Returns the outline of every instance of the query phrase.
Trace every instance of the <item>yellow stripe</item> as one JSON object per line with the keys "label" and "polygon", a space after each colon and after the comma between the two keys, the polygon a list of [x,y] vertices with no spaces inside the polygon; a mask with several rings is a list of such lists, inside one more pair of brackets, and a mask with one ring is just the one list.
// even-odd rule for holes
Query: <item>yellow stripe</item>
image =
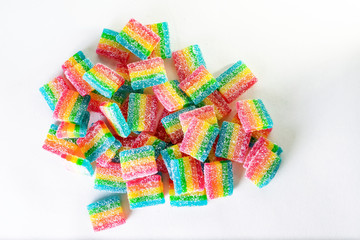
{"label": "yellow stripe", "polygon": [[108,45],[116,48],[123,51],[128,52],[130,51],[128,50],[120,44],[116,42],[105,38],[101,38],[99,42],[99,43]]}
{"label": "yellow stripe", "polygon": [[259,182],[268,170],[275,160],[276,159],[276,155],[272,153],[270,154],[270,158],[264,165],[262,169],[261,167],[261,171],[257,172],[252,176],[251,180],[256,184]]}
{"label": "yellow stripe", "polygon": [[48,83],[48,85],[54,95],[56,99],[59,99],[61,95],[62,94],[58,92],[58,90],[53,81],[52,81]]}
{"label": "yellow stripe", "polygon": [[252,74],[249,68],[245,68],[242,72],[238,73],[232,80],[227,83],[222,87],[221,86],[220,92],[226,92],[230,89],[234,87],[234,85],[238,85],[238,82],[242,83],[241,82],[242,79],[249,74]]}
{"label": "yellow stripe", "polygon": [[122,207],[117,207],[119,208],[116,208],[103,212],[98,213],[91,215],[90,216],[91,221],[95,221],[100,220],[107,217],[113,216],[118,214],[122,214],[123,212]]}
{"label": "yellow stripe", "polygon": [[140,43],[143,47],[150,51],[152,51],[154,48],[155,47],[151,45],[151,43],[146,41],[146,39],[144,39],[127,26],[126,25],[123,29],[123,33],[124,32],[136,41]]}
{"label": "yellow stripe", "polygon": [[63,139],[59,139],[55,136],[50,134],[47,135],[47,140],[53,142],[55,142],[75,151],[77,147],[77,145],[71,142],[69,142]]}
{"label": "yellow stripe", "polygon": [[185,103],[184,99],[180,98],[176,92],[170,84],[170,83],[167,82],[165,86],[166,89],[171,95],[173,99],[173,101],[171,101],[177,105],[175,106],[183,106]]}
{"label": "yellow stripe", "polygon": [[180,123],[176,123],[178,124],[173,125],[170,127],[165,129],[168,134],[170,134],[180,129],[181,129],[181,127]]}
{"label": "yellow stripe", "polygon": [[201,146],[203,139],[204,139],[209,127],[209,124],[203,121],[200,121],[200,125],[199,129],[202,130],[198,132],[200,132],[200,136],[199,134],[196,139],[193,147],[192,148],[190,156],[196,156],[196,154]]}
{"label": "yellow stripe", "polygon": [[216,166],[217,172],[216,176],[219,178],[217,182],[218,182],[217,195],[218,196],[222,196],[224,195],[223,186],[223,178],[222,169],[222,165],[221,163],[217,163]]}
{"label": "yellow stripe", "polygon": [[147,196],[161,193],[162,191],[161,186],[159,187],[146,189],[142,189],[138,191],[134,191],[128,192],[128,198],[131,199],[139,197]]}
{"label": "yellow stripe", "polygon": [[66,102],[66,105],[64,109],[64,105],[62,109],[63,110],[62,115],[63,119],[61,120],[68,120],[70,116],[76,101],[79,96],[79,94],[71,94],[71,98],[70,100]]}
{"label": "yellow stripe", "polygon": [[248,106],[249,106],[254,119],[255,119],[256,123],[256,128],[258,129],[262,129],[263,127],[263,123],[260,116],[259,115],[255,105],[253,102],[254,101],[247,101]]}
{"label": "yellow stripe", "polygon": [[183,158],[184,169],[186,178],[187,191],[189,192],[193,192],[194,190],[193,174],[192,171],[189,158]]}
{"label": "yellow stripe", "polygon": [[100,139],[102,137],[108,132],[110,132],[106,129],[101,129],[91,140],[90,138],[90,142],[85,143],[85,144],[81,149],[84,153],[86,152],[96,144]]}
{"label": "yellow stripe", "polygon": [[106,180],[120,182],[124,182],[123,178],[121,177],[110,175],[105,175],[100,173],[96,173],[96,177],[94,178],[101,180]]}
{"label": "yellow stripe", "polygon": [[153,156],[148,156],[148,157],[137,159],[132,161],[128,161],[123,163],[121,163],[121,165],[123,169],[130,168],[136,168],[142,165],[147,165],[155,161],[155,157]]}
{"label": "yellow stripe", "polygon": [[157,74],[163,72],[164,72],[164,68],[161,64],[155,67],[148,68],[144,70],[140,71],[130,72],[130,78],[133,78],[145,76],[153,74]]}
{"label": "yellow stripe", "polygon": [[191,87],[186,90],[186,93],[189,95],[191,95],[196,91],[202,86],[204,85],[212,79],[214,77],[209,73],[208,72],[205,76],[198,81],[194,83]]}
{"label": "yellow stripe", "polygon": [[231,137],[229,149],[227,154],[227,158],[231,160],[234,160],[234,156],[235,148],[236,145],[239,140],[239,126],[235,124]]}
{"label": "yellow stripe", "polygon": [[138,127],[137,131],[144,131],[145,129],[145,116],[147,101],[147,97],[142,95],[140,98],[140,102],[139,117]]}
{"label": "yellow stripe", "polygon": [[186,64],[186,65],[190,71],[191,72],[195,71],[196,70],[195,68],[195,64],[194,66],[193,61],[190,53],[189,48],[185,48],[182,52],[185,58]]}
{"label": "yellow stripe", "polygon": [[119,86],[114,82],[109,79],[104,75],[100,72],[97,71],[93,68],[88,71],[92,73],[98,78],[98,80],[103,84],[99,84],[101,85],[105,84],[106,86],[110,86],[110,88],[116,91],[118,90]]}
{"label": "yellow stripe", "polygon": [[76,125],[72,123],[65,123],[65,131],[67,132],[68,138],[75,138],[74,134],[75,128]]}
{"label": "yellow stripe", "polygon": [[84,69],[81,64],[76,64],[74,67],[78,73],[82,76],[84,75],[86,71]]}
{"label": "yellow stripe", "polygon": [[145,145],[152,145],[157,139],[158,138],[152,136],[149,138],[148,139]]}

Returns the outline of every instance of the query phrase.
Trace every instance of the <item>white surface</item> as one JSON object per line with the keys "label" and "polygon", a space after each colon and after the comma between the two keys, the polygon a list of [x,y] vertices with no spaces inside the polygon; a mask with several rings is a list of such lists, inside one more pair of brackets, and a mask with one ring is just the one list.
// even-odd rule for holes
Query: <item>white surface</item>
{"label": "white surface", "polygon": [[[0,177],[1,189],[0,238],[165,238],[360,238],[360,165],[359,152],[360,116],[358,104],[360,100],[360,31],[359,2],[299,1],[295,4],[288,1],[241,2],[149,1],[139,2],[128,1],[76,2],[19,2],[9,1],[3,2],[0,9],[1,43],[1,157]],[[94,51],[103,27],[120,30],[132,16],[144,23],[169,21],[173,51],[195,43],[200,45],[209,69],[216,76],[237,60],[243,59],[259,79],[258,83],[241,98],[262,98],[274,121],[274,130],[270,138],[284,148],[283,163],[275,179],[261,191],[244,178],[238,164],[236,170],[237,178],[234,196],[210,201],[207,207],[193,208],[170,208],[167,195],[165,205],[145,208],[132,211],[125,225],[96,234],[92,230],[85,206],[105,195],[94,190],[92,179],[67,172],[62,166],[60,158],[40,149],[52,120],[51,113],[37,88],[61,72],[61,63],[81,48],[96,63]],[[169,70],[170,79],[176,76]]]}

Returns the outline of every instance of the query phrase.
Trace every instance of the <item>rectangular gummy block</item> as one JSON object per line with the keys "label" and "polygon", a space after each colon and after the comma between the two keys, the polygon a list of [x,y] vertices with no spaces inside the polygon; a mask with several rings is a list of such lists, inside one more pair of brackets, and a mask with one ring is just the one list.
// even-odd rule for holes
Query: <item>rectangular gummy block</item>
{"label": "rectangular gummy block", "polygon": [[131,209],[132,209],[150,206],[161,204],[165,204],[165,200],[163,190],[163,184],[160,175],[154,175],[129,181],[126,182],[128,197]]}
{"label": "rectangular gummy block", "polygon": [[161,155],[164,161],[166,167],[169,174],[170,179],[173,179],[171,168],[171,163],[172,159],[177,159],[182,158],[188,156],[180,151],[179,144],[177,144],[172,146],[171,146],[161,151]]}
{"label": "rectangular gummy block", "polygon": [[119,136],[126,138],[130,135],[131,131],[119,107],[116,103],[107,102],[103,102],[100,107],[100,109],[103,114],[108,120],[111,126]]}
{"label": "rectangular gummy block", "polygon": [[180,82],[184,80],[190,75],[199,67],[202,65],[206,67],[205,61],[204,60],[200,49],[198,45],[191,45],[191,46],[184,48],[184,49],[173,52],[172,55],[174,62],[175,67],[180,80]]}
{"label": "rectangular gummy block", "polygon": [[205,163],[204,166],[205,186],[207,195],[209,199],[214,199],[216,198],[229,196],[233,194],[233,178],[232,161],[218,161],[220,162]]}
{"label": "rectangular gummy block", "polygon": [[238,116],[243,127],[246,133],[247,132],[252,132],[267,129],[273,128],[273,124],[272,120],[261,99],[254,99],[250,100],[242,100],[237,102],[237,110]]}
{"label": "rectangular gummy block", "polygon": [[215,140],[219,133],[219,129],[216,125],[212,125],[205,121],[195,118],[193,118],[190,123],[189,127],[184,136],[184,138],[180,146],[180,151],[189,155],[193,157],[202,162],[204,162],[207,158]]}
{"label": "rectangular gummy block", "polygon": [[94,170],[91,164],[88,160],[74,155],[68,154],[63,154],[61,157],[65,159],[65,167],[70,171],[79,174],[84,175],[91,176],[94,174]]}
{"label": "rectangular gummy block", "polygon": [[222,95],[227,102],[230,103],[235,100],[257,82],[257,79],[246,65],[242,61],[238,61],[218,77],[216,79],[220,85],[218,90]]}
{"label": "rectangular gummy block", "polygon": [[63,91],[70,89],[66,82],[62,76],[58,76],[44,85],[39,89],[51,110],[55,110],[55,107]]}
{"label": "rectangular gummy block", "polygon": [[170,205],[174,207],[188,207],[199,206],[203,206],[207,205],[207,198],[206,191],[204,190],[196,192],[180,194],[181,195],[177,195],[176,196],[173,182],[169,179],[169,189],[170,201]]}
{"label": "rectangular gummy block", "polygon": [[93,65],[90,60],[86,58],[72,67],[65,70],[64,74],[71,83],[80,94],[80,95],[84,96],[88,94],[95,89],[83,79],[83,75],[93,67]]}
{"label": "rectangular gummy block", "polygon": [[117,42],[129,50],[138,57],[143,60],[147,59],[156,46],[160,41],[160,37],[151,30],[140,23],[134,19],[130,19],[130,20],[122,30],[116,38]]}
{"label": "rectangular gummy block", "polygon": [[171,169],[174,183],[175,193],[180,194],[196,192],[204,190],[204,178],[200,162],[195,159],[191,157],[182,157],[184,158],[174,159],[171,162]]}
{"label": "rectangular gummy block", "polygon": [[122,175],[124,180],[130,180],[147,176],[157,173],[157,168],[155,158],[155,151],[153,146],[146,146],[138,148],[128,150],[120,152],[120,160],[122,168]]}
{"label": "rectangular gummy block", "polygon": [[143,133],[140,133],[133,143],[131,147],[133,148],[137,148],[145,146],[153,146],[155,151],[155,158],[157,159],[160,154],[161,151],[167,147],[167,143],[150,134],[146,132],[141,132]]}
{"label": "rectangular gummy block", "polygon": [[103,31],[99,42],[96,51],[97,54],[104,56],[122,63],[127,63],[127,62],[129,58],[129,51],[116,41],[116,37],[119,33],[115,31],[108,29],[103,29]]}
{"label": "rectangular gummy block", "polygon": [[96,159],[96,163],[102,166],[107,166],[112,160],[116,155],[122,146],[121,142],[115,139],[114,143],[99,157]]}
{"label": "rectangular gummy block", "polygon": [[217,157],[226,158],[226,159],[242,163],[245,159],[246,154],[249,147],[250,140],[251,134],[244,131],[240,125],[233,123],[224,121],[221,128],[215,154]]}
{"label": "rectangular gummy block", "polygon": [[212,76],[203,65],[198,68],[195,71],[179,84],[179,86],[191,99],[194,103],[195,104],[199,104],[219,87],[219,84],[213,76]]}
{"label": "rectangular gummy block", "polygon": [[147,25],[146,26],[146,27],[153,31],[156,34],[160,37],[160,41],[153,51],[150,56],[150,58],[161,57],[162,59],[171,58],[170,40],[168,24],[167,22],[163,22],[159,23]]}
{"label": "rectangular gummy block", "polygon": [[127,66],[128,68],[129,74],[131,81],[131,87],[135,90],[142,89],[164,83],[168,80],[166,74],[164,63],[162,59],[158,57],[159,58],[153,58],[128,64]]}
{"label": "rectangular gummy block", "polygon": [[77,64],[81,62],[85,59],[86,59],[86,58],[83,52],[81,51],[79,51],[76,53],[66,61],[65,62],[62,66],[62,68],[64,72],[68,69],[73,67]]}
{"label": "rectangular gummy block", "polygon": [[69,122],[61,122],[58,129],[56,133],[56,137],[59,138],[76,138],[85,137],[88,127],[90,118],[90,113],[87,111],[86,111],[80,124],[77,124]]}
{"label": "rectangular gummy block", "polygon": [[230,114],[231,110],[231,109],[226,102],[219,92],[216,90],[202,101],[198,106],[211,105],[213,105],[218,120],[220,120],[222,119],[229,114]]}
{"label": "rectangular gummy block", "polygon": [[91,98],[89,104],[88,109],[89,111],[101,113],[100,107],[101,103],[106,102],[116,103],[120,108],[122,104],[126,99],[129,95],[131,93],[124,92],[119,90],[116,92],[114,94],[111,98],[107,98],[105,97],[95,90],[89,93],[89,94]]}
{"label": "rectangular gummy block", "polygon": [[118,195],[114,195],[93,203],[87,206],[87,208],[90,218],[94,231],[99,231],[115,227],[122,224],[126,223],[126,218],[122,208],[120,198]]}
{"label": "rectangular gummy block", "polygon": [[121,164],[119,163],[110,162],[105,166],[103,166],[97,163],[96,165],[95,176],[95,183],[94,188],[98,190],[111,192],[118,193],[126,193],[126,181],[122,178],[121,169]]}
{"label": "rectangular gummy block", "polygon": [[209,106],[205,106],[200,108],[195,109],[191,111],[186,112],[179,115],[179,119],[182,127],[183,132],[186,133],[187,130],[192,119],[193,118],[195,117],[199,119],[207,122],[213,125],[219,126],[218,125],[216,115],[214,110],[214,106],[210,105]]}

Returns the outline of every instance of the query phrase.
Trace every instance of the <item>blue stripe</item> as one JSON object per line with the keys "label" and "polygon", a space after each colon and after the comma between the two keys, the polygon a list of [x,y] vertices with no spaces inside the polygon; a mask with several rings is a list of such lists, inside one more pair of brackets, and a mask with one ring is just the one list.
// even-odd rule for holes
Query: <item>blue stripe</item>
{"label": "blue stripe", "polygon": [[146,60],[148,57],[136,48],[134,46],[121,36],[122,33],[120,32],[116,37],[117,42],[121,44],[123,46],[141,59],[144,60]]}
{"label": "blue stripe", "polygon": [[[204,140],[205,139],[206,148],[204,149],[203,153],[200,158],[199,161],[204,162],[207,158],[212,147],[214,142],[215,142],[216,138],[219,133],[219,128],[215,127],[215,129],[211,136],[210,137],[206,136],[205,136]],[[202,144],[204,143],[203,141]]]}
{"label": "blue stripe", "polygon": [[165,202],[165,198],[160,198],[162,199],[158,199],[150,201],[146,201],[134,203],[130,203],[130,208],[132,209],[144,207],[156,205],[160,204],[164,204]]}
{"label": "blue stripe", "polygon": [[45,99],[48,105],[53,112],[55,109],[55,103],[53,101],[46,92],[44,88],[45,87],[42,87],[39,89],[41,93]]}
{"label": "blue stripe", "polygon": [[195,98],[191,98],[194,103],[194,104],[198,104],[200,103],[207,97],[211,94],[219,87],[219,83],[217,82],[215,82],[215,83],[209,86],[209,88],[208,88],[200,94]]}
{"label": "blue stripe", "polygon": [[87,208],[89,211],[102,206],[105,206],[112,203],[116,202],[120,202],[120,198],[119,195],[114,195],[109,197],[108,197],[93,203],[88,205]]}
{"label": "blue stripe", "polygon": [[105,140],[105,141],[102,146],[97,147],[97,149],[90,155],[85,158],[87,159],[91,162],[95,161],[95,160],[103,154],[115,141],[115,137],[111,137]]}

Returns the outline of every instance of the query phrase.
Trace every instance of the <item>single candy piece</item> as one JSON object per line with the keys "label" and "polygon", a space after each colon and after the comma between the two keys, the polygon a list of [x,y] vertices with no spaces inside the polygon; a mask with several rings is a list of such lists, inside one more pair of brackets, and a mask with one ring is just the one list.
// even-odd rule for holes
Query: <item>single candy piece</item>
{"label": "single candy piece", "polygon": [[200,162],[195,159],[191,157],[183,157],[185,158],[173,159],[171,162],[171,169],[174,183],[175,193],[180,194],[196,192],[204,190],[204,178]]}
{"label": "single candy piece", "polygon": [[218,161],[220,162],[205,163],[204,166],[205,186],[207,195],[209,199],[214,199],[216,198],[229,196],[233,194],[233,178],[232,161]]}
{"label": "single candy piece", "polygon": [[107,98],[111,98],[116,91],[124,84],[125,80],[118,74],[114,71],[108,67],[102,64],[98,63],[92,68],[83,75],[83,79],[88,83],[101,94]]}
{"label": "single candy piece", "polygon": [[83,175],[92,176],[94,173],[94,169],[91,164],[88,160],[74,155],[68,154],[63,154],[61,157],[65,159],[65,168],[72,172]]}
{"label": "single candy piece", "polygon": [[161,151],[167,147],[167,143],[162,141],[156,137],[146,132],[141,132],[143,133],[139,134],[135,141],[133,143],[131,147],[133,148],[137,148],[145,146],[153,146],[155,151],[155,158],[157,159],[160,154]]}
{"label": "single candy piece", "polygon": [[220,83],[219,91],[227,102],[230,103],[246,91],[257,82],[257,79],[246,65],[241,61],[237,62],[218,77],[215,79]]}
{"label": "single candy piece", "polygon": [[80,94],[80,95],[84,96],[88,94],[95,89],[88,83],[83,79],[83,75],[93,67],[93,65],[90,60],[86,58],[72,67],[65,70],[64,74],[71,83]]}
{"label": "single candy piece", "polygon": [[128,197],[130,205],[130,209],[132,209],[150,206],[161,204],[165,204],[165,200],[163,190],[163,184],[160,175],[154,175],[129,181],[126,182],[127,190]]}
{"label": "single candy piece", "polygon": [[99,120],[91,125],[87,132],[86,137],[77,139],[77,143],[79,147],[84,154],[86,158],[91,162],[95,161],[99,157],[115,142],[115,139],[103,121]]}
{"label": "single candy piece", "polygon": [[197,106],[212,105],[213,104],[217,119],[220,120],[222,119],[229,114],[230,114],[231,110],[231,109],[221,95],[216,89],[215,91],[203,100],[204,101]]}
{"label": "single candy piece", "polygon": [[90,113],[87,111],[86,111],[80,124],[76,124],[69,122],[61,122],[56,133],[57,138],[76,138],[85,137],[87,130],[90,117]]}
{"label": "single candy piece", "polygon": [[156,34],[160,37],[160,41],[153,51],[150,56],[150,58],[161,57],[162,59],[171,58],[170,40],[168,24],[167,22],[163,22],[159,23],[147,25],[146,26],[146,27],[153,31]]}
{"label": "single candy piece", "polygon": [[191,111],[186,112],[179,115],[179,119],[182,127],[183,132],[186,133],[187,130],[192,119],[193,118],[195,117],[199,119],[207,122],[213,125],[219,126],[218,125],[216,115],[214,110],[214,106],[210,105],[209,106],[205,106],[200,108],[195,109]]}
{"label": "single candy piece", "polygon": [[249,147],[250,137],[251,139],[251,134],[244,131],[240,125],[233,123],[224,121],[221,128],[215,154],[217,157],[226,158],[226,159],[242,163],[245,159],[246,154]]}
{"label": "single candy piece", "polygon": [[44,85],[39,89],[41,93],[45,99],[51,110],[55,110],[55,107],[62,93],[66,90],[70,89],[65,80],[62,76],[58,76]]}
{"label": "single candy piece", "polygon": [[207,205],[207,198],[206,191],[204,190],[196,192],[180,194],[181,195],[177,195],[176,196],[173,182],[172,182],[170,178],[169,183],[169,184],[170,205],[174,207],[188,207],[199,206],[203,206]]}
{"label": "single candy piece", "polygon": [[116,37],[119,33],[115,31],[108,29],[104,29],[97,47],[96,52],[98,54],[123,63],[127,63],[129,56],[130,55],[128,50],[121,45],[116,41]]}
{"label": "single candy piece", "polygon": [[204,60],[200,49],[198,45],[192,45],[188,47],[174,52],[173,51],[172,55],[174,62],[175,67],[180,80],[180,82],[184,80],[193,73],[196,69],[202,65],[206,67],[205,61]]}
{"label": "single candy piece", "polygon": [[157,168],[155,158],[155,152],[154,147],[150,146],[145,146],[139,148],[127,150],[120,153],[120,160],[122,168],[122,175],[124,180],[130,180],[147,176],[157,173]]}
{"label": "single candy piece", "polygon": [[258,99],[254,99],[250,100],[242,100],[237,102],[237,112],[241,123],[246,133],[247,132],[252,132],[266,129],[270,129],[273,128],[273,124],[272,120],[263,103],[262,100]]}
{"label": "single candy piece", "polygon": [[100,107],[101,111],[108,120],[110,124],[115,131],[118,135],[125,138],[129,136],[131,132],[129,127],[118,105],[114,103],[107,102],[103,102]]}
{"label": "single candy piece", "polygon": [[191,99],[194,103],[194,104],[198,104],[201,102],[212,93],[219,87],[219,84],[213,76],[208,72],[206,68],[202,65],[184,80],[179,84],[179,86]]}
{"label": "single candy piece", "polygon": [[93,203],[87,206],[87,208],[93,228],[95,232],[115,227],[122,224],[126,223],[126,218],[121,205],[121,201],[119,195],[114,195]]}
{"label": "single candy piece", "polygon": [[135,90],[141,89],[157,85],[164,83],[168,80],[166,74],[164,63],[162,59],[158,57],[159,58],[153,58],[142,61],[131,63],[127,65],[131,82],[131,87]]}
{"label": "single candy piece", "polygon": [[121,164],[119,163],[115,163],[111,162],[104,166],[103,166],[98,163],[96,164],[95,177],[95,183],[94,188],[98,190],[119,193],[126,193],[126,183],[124,179],[122,178],[121,169]]}
{"label": "single candy piece", "polygon": [[176,111],[193,104],[191,100],[179,87],[179,82],[176,80],[171,80],[159,85],[153,87],[154,94],[155,94],[159,101],[164,107],[167,111],[172,112]]}
{"label": "single candy piece", "polygon": [[195,118],[193,118],[190,123],[189,127],[184,136],[184,138],[180,146],[180,151],[189,155],[197,159],[203,163],[207,158],[215,140],[219,132],[219,128],[215,125],[212,125],[202,120]]}
{"label": "single candy piece", "polygon": [[131,93],[124,92],[119,90],[116,92],[114,94],[111,98],[107,98],[105,97],[95,90],[89,93],[89,94],[91,98],[90,101],[88,108],[89,111],[101,113],[100,107],[101,103],[106,102],[116,103],[119,107],[120,107],[129,95]]}
{"label": "single candy piece", "polygon": [[81,62],[86,59],[86,58],[83,52],[81,51],[80,51],[76,53],[65,62],[62,66],[62,68],[64,72],[68,69],[73,67],[77,64]]}
{"label": "single candy piece", "polygon": [[121,142],[115,139],[114,143],[99,157],[96,159],[96,163],[102,166],[107,166],[110,162],[111,164],[112,159],[115,157],[119,150],[122,146]]}
{"label": "single candy piece", "polygon": [[90,96],[86,96],[82,97],[79,93],[71,90],[65,90],[59,99],[54,111],[53,116],[54,119],[60,121],[64,121],[71,122],[77,124],[81,124],[85,114],[86,114],[87,110],[90,100]]}
{"label": "single candy piece", "polygon": [[171,146],[161,151],[161,155],[163,159],[168,172],[171,179],[173,179],[171,168],[171,162],[173,159],[177,159],[182,158],[188,156],[180,151],[179,144],[178,144]]}
{"label": "single candy piece", "polygon": [[160,37],[151,30],[140,23],[134,19],[130,19],[130,20],[122,30],[116,38],[117,42],[129,50],[138,57],[143,60],[147,59],[151,53],[160,41]]}

